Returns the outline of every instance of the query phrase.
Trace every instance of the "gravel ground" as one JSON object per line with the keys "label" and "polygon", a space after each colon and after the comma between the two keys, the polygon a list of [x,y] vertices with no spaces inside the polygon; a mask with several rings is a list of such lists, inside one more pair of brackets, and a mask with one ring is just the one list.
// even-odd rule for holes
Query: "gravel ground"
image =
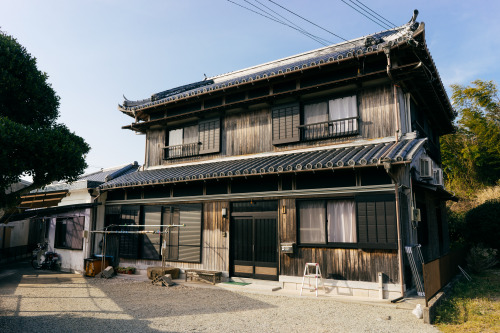
{"label": "gravel ground", "polygon": [[241,292],[233,289],[229,290],[200,283],[196,286],[180,284],[170,288],[154,286],[149,282],[115,278],[108,280],[82,277],[78,275],[32,270],[27,263],[0,268],[0,332],[86,332],[93,331],[126,332],[335,332],[438,332],[436,328],[415,318],[411,311],[398,309],[393,306],[372,305],[341,302],[331,298],[295,297],[268,294]]}

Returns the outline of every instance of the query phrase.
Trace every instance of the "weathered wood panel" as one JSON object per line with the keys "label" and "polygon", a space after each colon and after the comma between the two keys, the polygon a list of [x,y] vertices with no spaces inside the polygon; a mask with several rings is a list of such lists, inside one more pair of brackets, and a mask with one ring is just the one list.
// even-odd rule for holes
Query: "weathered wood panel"
{"label": "weathered wood panel", "polygon": [[149,129],[146,134],[146,144],[145,161],[146,167],[152,166],[161,165],[163,160],[163,148],[165,145],[165,129]]}
{"label": "weathered wood panel", "polygon": [[223,155],[230,156],[272,151],[272,137],[271,114],[268,108],[252,111],[248,111],[227,115],[224,120],[223,133]]}
{"label": "weathered wood panel", "polygon": [[381,138],[395,135],[395,118],[393,106],[394,101],[393,90],[390,85],[384,85],[374,88],[368,88],[361,91],[359,101],[359,110],[361,137],[366,138]]}

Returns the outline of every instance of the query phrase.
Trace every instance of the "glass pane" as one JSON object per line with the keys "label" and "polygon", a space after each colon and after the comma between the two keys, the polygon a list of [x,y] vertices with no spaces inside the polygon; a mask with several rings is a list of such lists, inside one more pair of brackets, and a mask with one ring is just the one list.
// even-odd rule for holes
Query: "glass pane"
{"label": "glass pane", "polygon": [[305,125],[318,123],[328,121],[327,104],[326,102],[320,102],[322,103],[309,104],[304,106],[304,123]]}
{"label": "glass pane", "polygon": [[185,226],[179,228],[179,260],[188,261],[200,261],[201,233],[201,205],[180,205],[180,224],[184,224]]}
{"label": "glass pane", "polygon": [[305,201],[299,203],[300,233],[300,243],[326,243],[325,230],[325,207],[323,201]]}
{"label": "glass pane", "polygon": [[328,239],[328,242],[346,242],[351,243],[356,242],[355,206],[353,200],[333,200],[327,202]]}
{"label": "glass pane", "polygon": [[[148,234],[143,235],[142,239],[143,243],[142,256],[145,259],[159,259],[160,251],[160,234]],[[160,227],[154,227],[161,224],[161,206],[144,206],[144,230],[149,232],[154,231],[160,230]]]}

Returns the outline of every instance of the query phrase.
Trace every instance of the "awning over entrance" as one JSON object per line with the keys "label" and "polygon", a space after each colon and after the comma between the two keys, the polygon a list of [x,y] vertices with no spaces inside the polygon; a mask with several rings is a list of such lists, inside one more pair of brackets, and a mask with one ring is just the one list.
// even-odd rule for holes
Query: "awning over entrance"
{"label": "awning over entrance", "polygon": [[422,147],[427,139],[410,139],[397,142],[393,141],[380,143],[364,144],[325,149],[313,149],[290,152],[269,153],[264,156],[241,158],[229,158],[221,160],[186,164],[179,166],[171,166],[159,169],[148,170],[135,172],[119,177],[101,185],[102,189],[149,185],[188,181],[252,175],[272,174],[302,171],[310,171],[376,165],[382,162],[406,162],[411,161],[416,152]]}

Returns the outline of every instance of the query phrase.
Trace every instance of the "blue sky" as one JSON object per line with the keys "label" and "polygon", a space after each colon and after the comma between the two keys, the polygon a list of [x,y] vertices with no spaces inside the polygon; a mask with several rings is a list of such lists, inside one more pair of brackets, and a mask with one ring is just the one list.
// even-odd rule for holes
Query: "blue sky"
{"label": "blue sky", "polygon": [[[156,92],[204,79],[203,75],[212,76],[244,68],[321,47],[321,45],[291,29],[252,13],[225,0],[140,1],[96,0],[77,1],[57,0],[1,0],[0,5],[0,29],[16,38],[37,59],[39,69],[48,73],[50,82],[61,98],[60,121],[88,142],[92,148],[87,157],[88,172],[136,161],[144,163],[145,137],[120,128],[131,123],[132,119],[117,110],[117,105],[123,101],[123,95],[132,100],[146,98]],[[500,22],[500,1],[464,1],[440,0],[426,1],[364,0],[362,2],[398,26],[408,22],[415,8],[420,12],[417,21],[426,23],[426,40],[444,84],[466,84],[475,79],[500,81],[500,68],[498,61]],[[278,3],[346,39],[350,39],[385,30],[338,0],[307,1],[289,0],[274,0]],[[341,40],[291,15],[285,16],[310,32],[335,43]],[[258,0],[274,9],[279,9],[267,0]],[[251,6],[243,0],[232,0],[246,6]]]}

